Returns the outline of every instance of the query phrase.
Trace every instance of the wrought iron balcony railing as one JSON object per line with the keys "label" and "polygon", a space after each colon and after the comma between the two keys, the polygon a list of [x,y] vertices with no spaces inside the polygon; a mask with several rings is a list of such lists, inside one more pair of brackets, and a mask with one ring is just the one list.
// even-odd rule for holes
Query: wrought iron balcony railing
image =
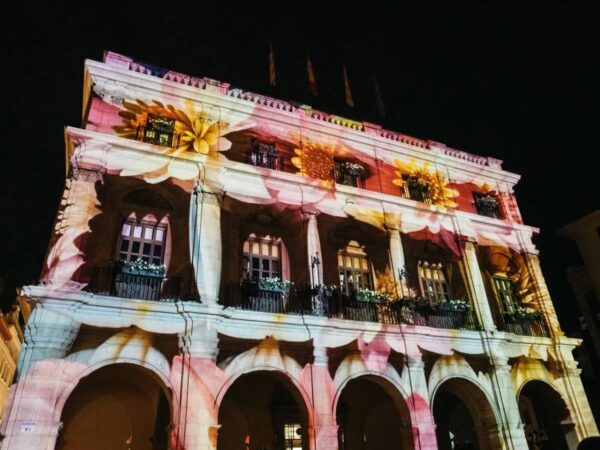
{"label": "wrought iron balcony railing", "polygon": [[414,304],[413,299],[402,299],[394,302],[380,303],[362,301],[335,293],[329,296],[322,293],[312,295],[311,291],[297,293],[294,289],[287,292],[260,290],[256,284],[245,283],[241,286],[236,284],[228,286],[227,291],[221,297],[224,306],[237,308],[251,311],[299,315],[309,315],[357,321],[387,324],[407,324],[440,328],[478,330],[480,326],[473,311],[456,311],[444,310],[434,306]]}
{"label": "wrought iron balcony railing", "polygon": [[416,179],[410,177],[405,179],[401,187],[401,195],[406,198],[425,203],[431,204],[432,201],[428,185],[419,183]]}
{"label": "wrought iron balcony railing", "polygon": [[342,184],[348,186],[360,188],[365,189],[365,183],[364,176],[352,172],[341,168],[335,168],[334,173],[335,183]]}
{"label": "wrought iron balcony railing", "polygon": [[96,267],[93,272],[91,281],[85,290],[100,295],[115,296],[130,299],[134,299],[158,301],[174,301],[187,299],[191,299],[193,295],[182,295],[181,283],[179,277],[168,277],[147,273],[126,273],[121,271],[119,267],[114,266],[110,267]]}
{"label": "wrought iron balcony railing", "polygon": [[260,151],[255,148],[250,148],[247,152],[246,159],[247,157],[247,163],[259,167],[267,168],[269,169],[283,171],[284,169],[284,158],[279,154]]}
{"label": "wrought iron balcony railing", "polygon": [[180,137],[178,133],[165,131],[147,127],[142,125],[137,127],[136,140],[146,142],[151,144],[174,148],[179,147],[179,139]]}
{"label": "wrought iron balcony railing", "polygon": [[503,318],[499,328],[503,331],[510,332],[519,335],[541,337],[549,337],[550,335],[549,331],[543,318],[542,317],[536,318],[521,318],[505,315]]}

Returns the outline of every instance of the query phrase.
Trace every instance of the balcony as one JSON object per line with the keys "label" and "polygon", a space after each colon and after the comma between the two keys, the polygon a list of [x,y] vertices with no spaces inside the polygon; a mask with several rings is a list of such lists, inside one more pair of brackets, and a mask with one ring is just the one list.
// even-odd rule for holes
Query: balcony
{"label": "balcony", "polygon": [[246,156],[247,163],[257,167],[261,167],[275,170],[284,171],[284,158],[279,153],[275,145],[270,143],[266,143],[258,141],[254,141],[248,149]]}
{"label": "balcony", "polygon": [[474,203],[477,214],[488,217],[498,219],[502,218],[500,210],[500,205],[495,195],[489,194],[478,194],[474,193]]}
{"label": "balcony", "polygon": [[518,317],[505,315],[502,319],[502,323],[500,325],[501,330],[523,336],[544,337],[549,337],[550,335],[547,327],[542,317]]}
{"label": "balcony", "polygon": [[429,191],[429,187],[427,183],[414,176],[407,176],[403,178],[403,182],[401,188],[401,193],[403,197],[414,200],[420,202],[431,204],[432,202],[431,196]]}
{"label": "balcony", "polygon": [[91,281],[87,287],[86,291],[99,295],[113,296],[131,299],[172,302],[173,301],[193,299],[192,293],[183,294],[179,277],[169,277],[148,273],[130,273],[124,272],[119,266],[111,266],[109,267],[96,267],[93,272]]}
{"label": "balcony", "polygon": [[179,134],[172,132],[144,126],[138,126],[136,134],[136,140],[156,145],[173,148],[179,147]]}
{"label": "balcony", "polygon": [[255,284],[245,283],[241,285],[229,285],[222,299],[224,306],[250,311],[296,315],[306,315],[364,322],[369,322],[393,325],[402,324],[435,327],[433,328],[479,330],[480,326],[473,311],[457,311],[445,310],[411,298],[400,299],[393,302],[374,302],[358,300],[353,296],[347,296],[334,293],[327,295],[325,293],[313,294],[308,290],[301,292],[293,289],[288,292],[262,290]]}
{"label": "balcony", "polygon": [[364,174],[365,170],[363,166],[359,164],[348,161],[335,161],[334,174],[334,178],[336,183],[364,189],[365,185]]}

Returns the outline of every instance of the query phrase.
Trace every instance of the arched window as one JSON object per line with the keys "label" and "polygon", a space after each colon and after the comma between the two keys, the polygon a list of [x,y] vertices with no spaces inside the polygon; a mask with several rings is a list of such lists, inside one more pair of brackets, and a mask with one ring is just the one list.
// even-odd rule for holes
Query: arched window
{"label": "arched window", "polygon": [[164,263],[166,237],[167,235],[167,224],[165,220],[158,223],[150,217],[146,217],[141,221],[137,221],[134,217],[130,217],[123,222],[121,229],[118,247],[118,261],[131,262],[139,259],[149,264],[160,265]]}
{"label": "arched window", "polygon": [[350,241],[347,246],[342,249],[338,252],[338,263],[340,290],[344,294],[349,295],[358,288],[369,289],[373,289],[373,282],[371,270],[371,265],[368,256],[358,242],[354,241]]}
{"label": "arched window", "polygon": [[426,261],[418,261],[418,268],[419,280],[421,292],[424,297],[427,297],[430,303],[438,303],[444,300],[450,300],[450,291],[444,271],[443,265],[440,263],[430,263]]}
{"label": "arched window", "polygon": [[257,236],[252,232],[243,244],[243,265],[242,269],[246,278],[255,280],[263,278],[276,277],[282,279],[284,274],[282,263],[282,243],[281,238],[274,238],[270,236]]}

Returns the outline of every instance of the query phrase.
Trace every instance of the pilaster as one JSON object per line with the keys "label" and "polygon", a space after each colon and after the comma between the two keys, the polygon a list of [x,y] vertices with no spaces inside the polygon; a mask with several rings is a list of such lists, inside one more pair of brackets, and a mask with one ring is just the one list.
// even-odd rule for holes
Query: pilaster
{"label": "pilaster", "polygon": [[409,296],[409,290],[406,282],[405,267],[405,260],[402,242],[400,233],[398,229],[394,227],[387,227],[387,229],[389,240],[389,248],[391,257],[393,277],[397,292],[397,297],[404,297]]}
{"label": "pilaster", "polygon": [[520,416],[516,392],[511,377],[511,367],[508,362],[508,358],[502,355],[494,355],[490,357],[490,362],[492,367],[490,377],[493,390],[496,392],[496,403],[501,422],[499,425],[503,431],[500,441],[505,441],[507,449],[514,450],[526,449],[528,446]]}
{"label": "pilaster", "polygon": [[[316,449],[325,449],[338,450],[338,427],[333,406],[335,391],[334,385],[328,369],[328,361],[327,348],[323,346],[315,346],[313,352],[314,360],[311,370],[311,381],[314,398],[313,412],[314,436],[314,441],[316,444]],[[312,448],[312,442],[309,447]]]}
{"label": "pilaster", "polygon": [[221,224],[220,218],[221,214],[221,193],[206,190],[200,186],[196,186],[191,194],[190,215],[190,234],[189,238],[196,281],[202,304],[216,304],[218,300],[221,273],[222,253]]}
{"label": "pilaster", "polygon": [[476,313],[481,324],[486,331],[494,331],[496,330],[489,302],[483,280],[476,251],[475,242],[470,239],[466,239],[464,243],[464,251],[463,262],[467,276],[467,285],[471,293],[471,297],[474,303]]}
{"label": "pilaster", "polygon": [[409,377],[408,381],[411,391],[407,400],[407,404],[410,410],[413,429],[413,436],[415,449],[426,450],[437,450],[437,440],[435,432],[436,427],[433,415],[432,407],[429,403],[429,396],[424,362],[420,353],[406,355],[406,368]]}
{"label": "pilaster", "polygon": [[560,336],[564,334],[561,328],[551,299],[550,294],[543,275],[540,264],[539,257],[534,254],[526,252],[522,255],[526,263],[527,268],[530,272],[535,291],[536,299],[538,303],[539,309],[543,316],[547,325],[549,327],[552,334]]}
{"label": "pilaster", "polygon": [[311,287],[323,283],[323,271],[321,257],[321,248],[319,235],[318,231],[317,214],[310,212],[305,212],[304,215],[307,222],[307,244],[308,258],[310,279]]}

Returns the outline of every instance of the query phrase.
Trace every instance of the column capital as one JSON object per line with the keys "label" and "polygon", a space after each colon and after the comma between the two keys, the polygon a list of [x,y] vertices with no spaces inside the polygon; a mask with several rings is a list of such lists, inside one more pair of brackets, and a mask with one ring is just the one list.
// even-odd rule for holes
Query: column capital
{"label": "column capital", "polygon": [[99,168],[96,169],[82,168],[73,165],[72,170],[72,178],[76,180],[92,182],[96,182],[98,181],[103,182],[104,175],[106,170]]}
{"label": "column capital", "polygon": [[511,370],[511,366],[509,363],[509,358],[504,355],[491,355],[489,358],[490,364],[497,370],[506,370],[510,371]]}
{"label": "column capital", "polygon": [[208,359],[215,361],[219,352],[218,345],[219,340],[217,337],[197,336],[188,333],[188,334],[179,334],[179,352],[183,355]]}
{"label": "column capital", "polygon": [[195,186],[193,190],[193,194],[197,196],[200,203],[210,204],[215,205],[220,205],[222,200],[223,194],[220,192],[216,192],[205,190],[200,186]]}
{"label": "column capital", "polygon": [[420,369],[424,368],[424,362],[422,356],[422,354],[418,353],[414,353],[412,354],[408,354],[406,355],[406,359],[407,365],[409,369]]}
{"label": "column capital", "polygon": [[328,360],[327,347],[323,346],[315,345],[313,349],[314,363],[315,366],[327,366],[328,364]]}

